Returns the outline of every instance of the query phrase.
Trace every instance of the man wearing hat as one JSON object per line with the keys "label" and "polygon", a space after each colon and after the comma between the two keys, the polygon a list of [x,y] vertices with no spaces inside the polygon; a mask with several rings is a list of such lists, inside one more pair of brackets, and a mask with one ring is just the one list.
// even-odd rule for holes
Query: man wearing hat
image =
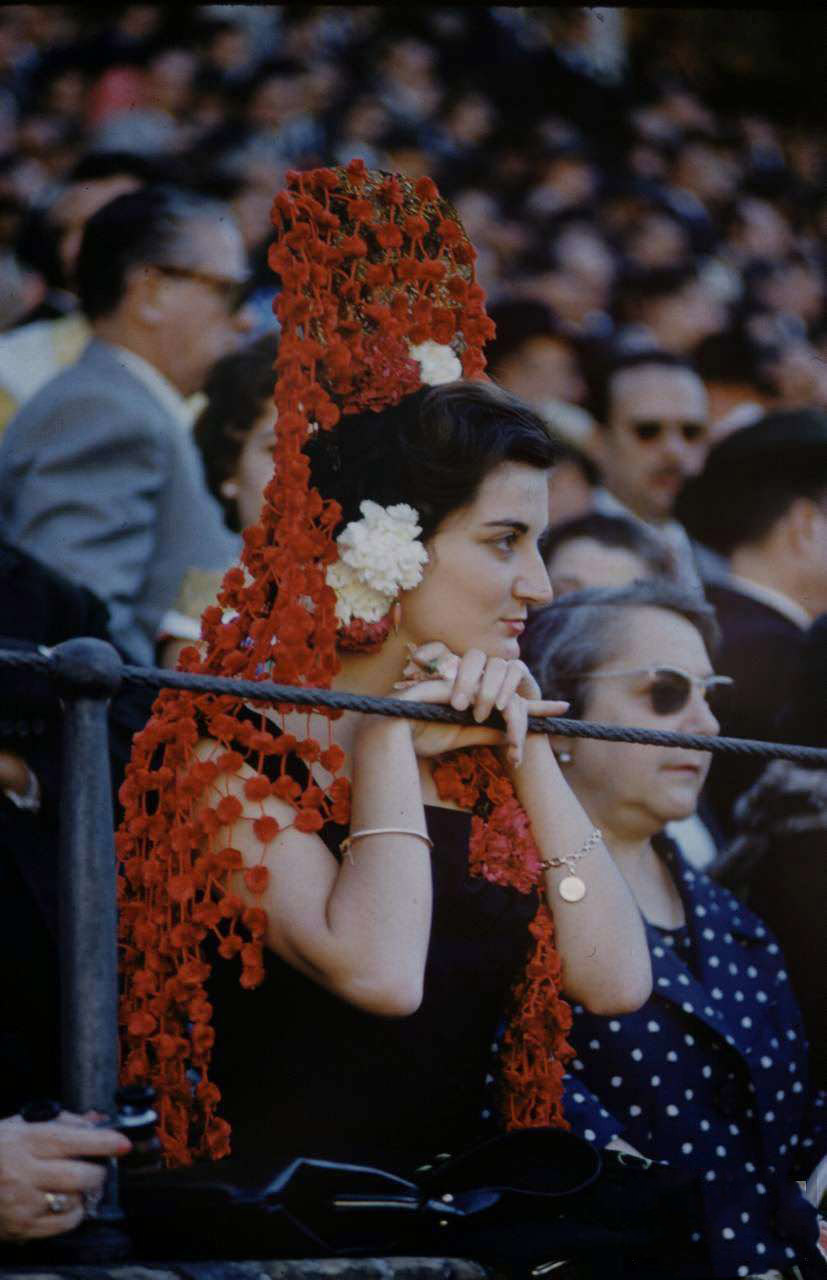
{"label": "man wearing hat", "polygon": [[[735,679],[731,695],[720,716],[722,734],[768,740],[778,739],[780,716],[789,701],[804,645],[805,633],[815,617],[827,611],[827,412],[809,408],[769,413],[754,424],[735,431],[710,451],[703,471],[686,485],[678,500],[677,515],[694,538],[727,559],[731,573],[729,580],[708,585],[707,595],[716,608],[722,631],[722,645],[716,657],[716,670]],[[725,834],[730,834],[732,808],[738,796],[753,783],[765,762],[732,757],[714,758],[707,785],[708,800]],[[795,738],[787,727],[785,740]]]}

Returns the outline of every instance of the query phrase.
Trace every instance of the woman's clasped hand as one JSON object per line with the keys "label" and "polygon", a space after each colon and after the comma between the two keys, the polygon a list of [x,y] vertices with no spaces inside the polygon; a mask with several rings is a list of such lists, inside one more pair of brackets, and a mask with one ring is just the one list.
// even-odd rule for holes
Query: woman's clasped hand
{"label": "woman's clasped hand", "polygon": [[[415,721],[413,736],[415,752],[422,757],[436,756],[454,750],[483,745],[503,747],[508,764],[517,767],[521,764],[529,717],[558,716],[564,714],[570,704],[557,700],[543,700],[535,679],[522,661],[490,657],[480,650],[471,649],[460,657],[439,640],[412,649],[401,680],[395,683],[394,692],[402,699],[449,705],[459,711],[470,710],[479,727]],[[501,712],[505,723],[505,731],[484,725],[494,710]]]}

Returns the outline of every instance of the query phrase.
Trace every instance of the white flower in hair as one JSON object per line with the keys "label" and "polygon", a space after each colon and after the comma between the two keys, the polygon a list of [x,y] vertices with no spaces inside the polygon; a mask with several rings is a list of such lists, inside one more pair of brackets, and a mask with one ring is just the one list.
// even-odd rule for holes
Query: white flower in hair
{"label": "white flower in hair", "polygon": [[417,511],[405,503],[386,507],[366,499],[360,505],[362,519],[348,523],[336,540],[340,559],[327,568],[326,580],[336,593],[336,615],[342,624],[347,625],[355,618],[375,623],[385,616],[401,590],[413,589],[422,579],[422,568],[429,558],[419,538],[421,528]]}
{"label": "white flower in hair", "polygon": [[449,345],[429,340],[409,348],[411,357],[419,363],[421,368],[421,380],[424,385],[435,386],[460,379],[462,375],[462,367],[458,357]]}

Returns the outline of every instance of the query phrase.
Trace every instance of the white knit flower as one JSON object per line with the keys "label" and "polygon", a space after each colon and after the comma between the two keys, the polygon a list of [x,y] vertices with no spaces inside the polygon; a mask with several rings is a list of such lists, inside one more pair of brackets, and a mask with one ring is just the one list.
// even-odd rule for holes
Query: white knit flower
{"label": "white knit flower", "polygon": [[458,357],[449,345],[429,340],[409,348],[411,357],[419,363],[421,368],[421,380],[424,385],[435,386],[460,379],[462,375],[462,367]]}
{"label": "white knit flower", "polygon": [[421,531],[416,510],[404,503],[385,507],[366,499],[360,505],[362,519],[349,523],[336,540],[340,559],[327,569],[326,580],[336,593],[336,615],[345,626],[355,618],[370,622],[378,621],[386,615],[400,591],[412,589],[422,579],[422,567],[428,560],[427,552],[419,539]]}

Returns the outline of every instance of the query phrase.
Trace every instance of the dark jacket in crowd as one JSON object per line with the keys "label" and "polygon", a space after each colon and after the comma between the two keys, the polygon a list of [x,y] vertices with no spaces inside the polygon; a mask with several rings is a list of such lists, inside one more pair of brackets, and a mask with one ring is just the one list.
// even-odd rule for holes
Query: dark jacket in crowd
{"label": "dark jacket in crowd", "polygon": [[[787,617],[769,605],[739,591],[735,586],[716,583],[707,586],[706,595],[715,608],[722,635],[720,646],[715,655],[715,670],[734,679],[734,684],[716,710],[722,735],[780,742],[782,720],[791,702],[807,633]],[[733,807],[738,797],[753,784],[763,769],[765,760],[758,758],[717,755],[713,759],[703,797],[726,838],[733,834]],[[784,727],[785,741],[798,741],[796,725],[788,717]]]}
{"label": "dark jacket in crowd", "polygon": [[[0,790],[0,1108],[0,1116],[14,1111],[34,1096],[60,1096],[59,989],[57,953],[59,804],[61,779],[61,706],[47,677],[0,667],[0,748],[20,755],[37,778],[42,792],[39,812],[22,811]],[[55,571],[0,537],[0,648],[34,652],[80,635],[109,641],[107,608],[90,590],[67,581]],[[132,733],[146,721],[150,698],[127,691],[113,702],[110,717],[112,748],[109,766],[116,787],[128,755]]]}

